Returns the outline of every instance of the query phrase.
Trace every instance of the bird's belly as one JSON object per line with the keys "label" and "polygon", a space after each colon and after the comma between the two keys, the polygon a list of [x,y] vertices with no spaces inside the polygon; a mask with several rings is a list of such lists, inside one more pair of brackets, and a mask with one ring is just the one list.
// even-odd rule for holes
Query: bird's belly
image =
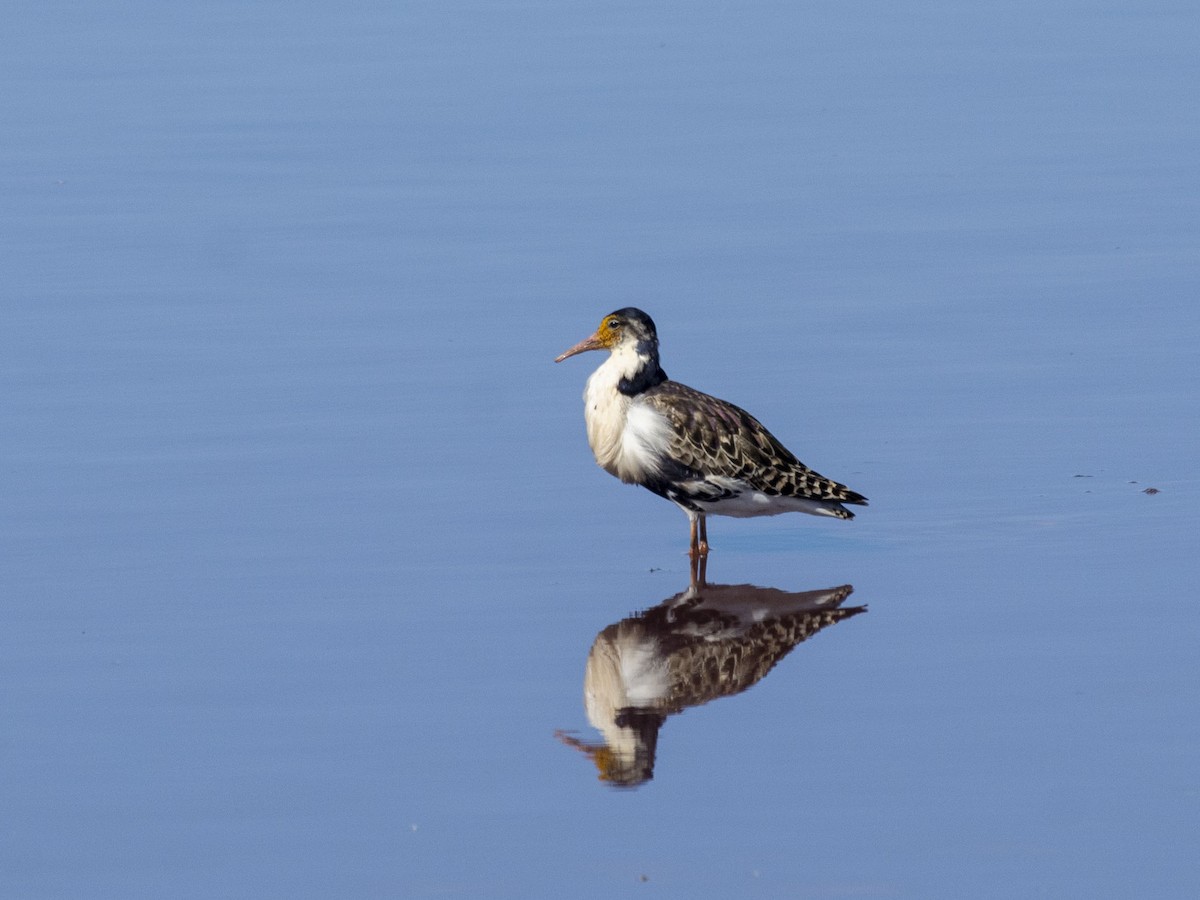
{"label": "bird's belly", "polygon": [[828,503],[800,498],[769,495],[748,487],[730,489],[730,493],[726,496],[708,500],[692,497],[688,500],[704,514],[719,515],[742,518],[777,515],[790,512],[799,512],[817,515],[836,515]]}

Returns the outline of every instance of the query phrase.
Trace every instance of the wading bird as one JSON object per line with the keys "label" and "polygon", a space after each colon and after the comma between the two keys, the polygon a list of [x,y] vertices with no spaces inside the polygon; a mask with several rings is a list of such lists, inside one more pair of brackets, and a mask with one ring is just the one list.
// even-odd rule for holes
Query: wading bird
{"label": "wading bird", "polygon": [[657,332],[651,317],[631,306],[605,316],[595,333],[557,357],[555,363],[589,350],[608,350],[611,354],[588,379],[584,393],[587,436],[598,465],[624,482],[638,484],[677,504],[689,516],[693,577],[697,561],[708,557],[706,515],[749,517],[799,512],[851,520],[853,513],[842,504],[867,505],[866,497],[807,468],[757,420],[741,408],[669,379],[660,365]]}

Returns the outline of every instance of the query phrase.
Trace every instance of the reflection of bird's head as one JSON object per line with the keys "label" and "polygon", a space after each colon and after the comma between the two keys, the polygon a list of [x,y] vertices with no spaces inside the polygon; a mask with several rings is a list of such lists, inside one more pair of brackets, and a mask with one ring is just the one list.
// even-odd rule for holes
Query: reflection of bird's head
{"label": "reflection of bird's head", "polygon": [[608,747],[598,747],[591,758],[598,769],[598,779],[615,787],[635,787],[644,783],[653,777],[653,761],[645,759],[641,753],[631,758],[624,757]]}
{"label": "reflection of bird's head", "polygon": [[557,357],[556,363],[585,351],[606,349],[615,352],[626,349],[635,351],[640,356],[657,357],[658,342],[655,324],[647,314],[637,308],[627,307],[605,316],[594,334]]}
{"label": "reflection of bird's head", "polygon": [[556,736],[564,743],[582,752],[590,758],[597,770],[599,780],[617,788],[634,788],[654,778],[654,753],[657,735],[657,727],[663,723],[660,717],[653,725],[648,745],[643,741],[635,741],[632,745],[614,746],[603,743],[586,742],[564,732],[558,732]]}

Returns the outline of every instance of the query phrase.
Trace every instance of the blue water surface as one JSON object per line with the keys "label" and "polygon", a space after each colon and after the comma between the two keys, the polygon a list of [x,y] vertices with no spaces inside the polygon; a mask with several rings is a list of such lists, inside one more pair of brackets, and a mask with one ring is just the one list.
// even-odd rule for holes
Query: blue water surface
{"label": "blue water surface", "polygon": [[[1063,897],[1193,897],[1200,893],[1200,706],[1196,448],[1200,440],[1200,119],[1200,11],[1184,3],[911,4],[411,2],[161,4],[118,0],[16,5],[0,35],[0,286],[4,427],[0,434],[0,591],[8,618],[0,633],[0,895],[16,897]],[[791,517],[710,521],[711,581],[805,592],[851,583],[862,613],[804,641],[747,691],[671,713],[659,730],[652,779],[621,791],[603,781],[605,753],[580,753],[555,732],[603,748],[582,701],[584,672],[597,634],[687,588],[686,519],[670,505],[595,468],[583,434],[580,391],[599,354],[551,363],[613,309],[630,304],[654,315],[671,376],[749,408],[806,462],[872,498],[853,523]]]}

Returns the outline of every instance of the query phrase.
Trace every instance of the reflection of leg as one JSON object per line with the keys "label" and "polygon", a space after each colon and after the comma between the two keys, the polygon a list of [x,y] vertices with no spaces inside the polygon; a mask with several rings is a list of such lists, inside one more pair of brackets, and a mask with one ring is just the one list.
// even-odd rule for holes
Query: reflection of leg
{"label": "reflection of leg", "polygon": [[706,557],[709,551],[709,546],[707,540],[707,535],[706,516],[702,514],[699,517],[699,552],[702,557]]}

